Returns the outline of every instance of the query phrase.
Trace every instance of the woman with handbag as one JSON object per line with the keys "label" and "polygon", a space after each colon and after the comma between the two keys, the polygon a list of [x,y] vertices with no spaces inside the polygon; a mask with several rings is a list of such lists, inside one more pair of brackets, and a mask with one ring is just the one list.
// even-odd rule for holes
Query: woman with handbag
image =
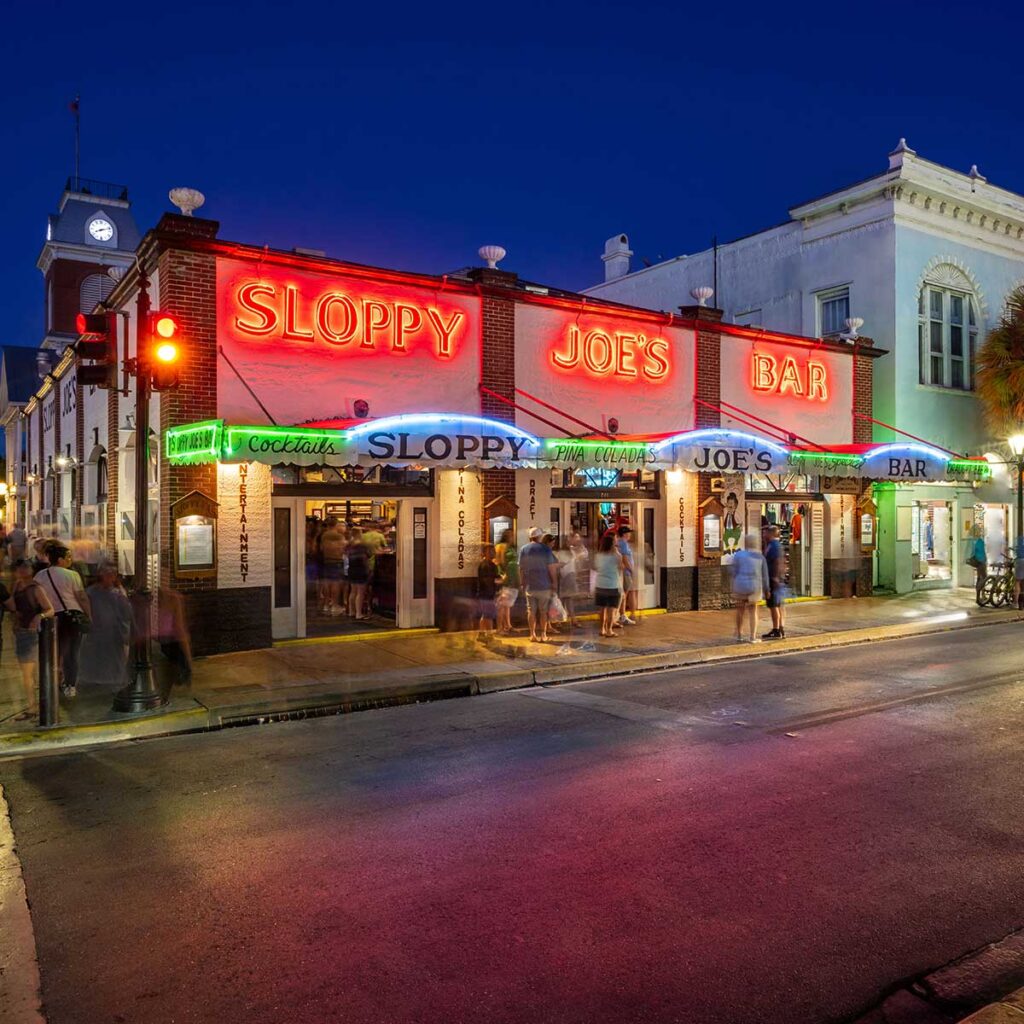
{"label": "woman with handbag", "polygon": [[57,614],[57,630],[61,675],[61,692],[67,698],[77,697],[77,686],[79,658],[82,637],[90,628],[90,606],[80,574],[71,569],[71,554],[66,547],[56,545],[49,549],[50,565],[37,573],[35,579],[41,585]]}

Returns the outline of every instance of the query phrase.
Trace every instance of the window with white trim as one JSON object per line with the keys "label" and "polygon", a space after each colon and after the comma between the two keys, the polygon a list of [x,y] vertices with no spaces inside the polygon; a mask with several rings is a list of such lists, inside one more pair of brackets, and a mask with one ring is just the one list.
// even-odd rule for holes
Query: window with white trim
{"label": "window with white trim", "polygon": [[818,336],[823,338],[828,337],[835,337],[846,330],[845,322],[850,316],[849,287],[843,287],[817,293],[818,329]]}
{"label": "window with white trim", "polygon": [[968,391],[974,389],[975,359],[979,341],[979,319],[976,299],[971,293],[926,281],[919,294],[918,311],[919,381],[923,385]]}

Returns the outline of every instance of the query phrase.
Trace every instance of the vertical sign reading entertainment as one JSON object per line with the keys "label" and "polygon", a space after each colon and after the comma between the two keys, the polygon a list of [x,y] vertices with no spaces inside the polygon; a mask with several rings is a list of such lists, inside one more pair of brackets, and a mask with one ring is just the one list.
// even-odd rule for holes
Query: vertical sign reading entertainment
{"label": "vertical sign reading entertainment", "polygon": [[249,572],[249,538],[247,524],[247,479],[249,467],[248,463],[241,463],[238,468],[239,476],[239,509],[240,513],[239,526],[239,570],[243,584],[247,579]]}

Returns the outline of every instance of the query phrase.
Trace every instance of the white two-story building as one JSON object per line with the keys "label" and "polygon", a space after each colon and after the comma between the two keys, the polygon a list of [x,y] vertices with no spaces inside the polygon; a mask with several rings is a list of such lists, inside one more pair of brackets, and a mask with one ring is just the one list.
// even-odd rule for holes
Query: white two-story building
{"label": "white two-story building", "polygon": [[[989,437],[974,389],[976,352],[1001,314],[1007,294],[1024,280],[1024,197],[990,184],[974,167],[964,174],[925,160],[900,140],[882,173],[794,207],[785,223],[711,249],[631,271],[628,236],[614,235],[604,246],[605,281],[586,291],[607,299],[668,311],[691,301],[692,291],[718,282],[712,302],[734,323],[832,339],[861,333],[889,352],[874,364],[874,438],[879,441],[925,442],[956,453],[975,455],[1005,451],[1005,439]],[[973,575],[964,563],[966,541],[974,525],[984,526],[990,561],[997,560],[1006,545],[1013,515],[1010,483],[1005,467],[997,464],[991,484],[876,484],[879,529],[875,584],[898,591],[972,583]]]}

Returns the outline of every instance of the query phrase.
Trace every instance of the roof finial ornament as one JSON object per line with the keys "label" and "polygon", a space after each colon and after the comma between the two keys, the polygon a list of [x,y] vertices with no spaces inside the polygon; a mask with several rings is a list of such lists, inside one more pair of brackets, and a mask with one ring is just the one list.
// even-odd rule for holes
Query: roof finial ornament
{"label": "roof finial ornament", "polygon": [[194,210],[202,206],[205,202],[205,196],[198,190],[186,187],[178,187],[170,190],[168,196],[171,202],[180,209],[182,215],[191,217]]}
{"label": "roof finial ornament", "polygon": [[968,175],[971,180],[971,191],[973,194],[976,190],[976,185],[979,181],[983,183],[988,180],[979,172],[976,164],[972,164]]}
{"label": "roof finial ornament", "polygon": [[905,137],[900,137],[899,141],[895,149],[889,155],[889,169],[891,170],[901,166],[905,156],[915,156],[916,152],[908,146],[907,142]]}

